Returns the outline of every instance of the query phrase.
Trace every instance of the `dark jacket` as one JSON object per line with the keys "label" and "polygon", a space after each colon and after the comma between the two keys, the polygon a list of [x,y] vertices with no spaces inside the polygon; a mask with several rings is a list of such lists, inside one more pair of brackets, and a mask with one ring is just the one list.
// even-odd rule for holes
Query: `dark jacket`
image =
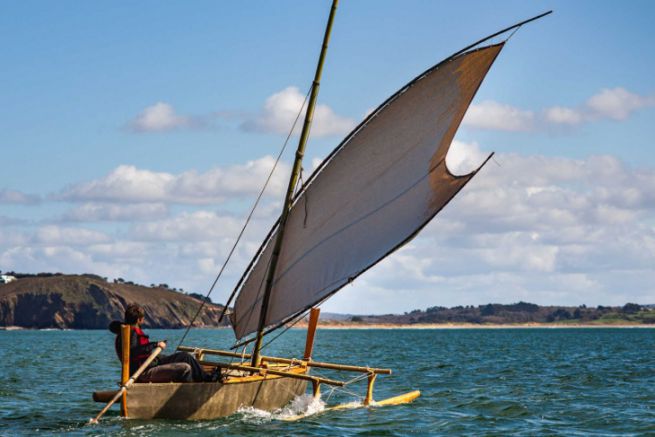
{"label": "dark jacket", "polygon": [[[138,326],[130,325],[130,374],[134,374],[139,367],[143,364],[152,352],[157,346],[157,342],[153,342],[149,341],[149,336],[144,333]],[[121,328],[122,322],[118,321],[112,321],[109,326],[109,330],[116,335],[115,346],[116,354],[122,363],[122,343]],[[158,360],[157,357],[149,367],[155,366]]]}

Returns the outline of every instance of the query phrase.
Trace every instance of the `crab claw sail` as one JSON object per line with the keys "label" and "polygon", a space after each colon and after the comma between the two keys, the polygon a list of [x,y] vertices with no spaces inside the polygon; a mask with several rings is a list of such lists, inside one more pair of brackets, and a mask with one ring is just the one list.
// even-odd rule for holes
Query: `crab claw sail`
{"label": "crab claw sail", "polygon": [[[296,197],[287,222],[265,322],[266,326],[280,325],[330,296],[369,268],[412,239],[463,187],[479,169],[467,175],[455,176],[447,168],[445,160],[449,147],[469,105],[489,69],[503,47],[501,43],[458,54],[431,68],[397,92],[378,108],[343,141],[315,172]],[[240,339],[257,330],[258,326],[267,271],[277,230],[273,229],[240,283],[240,289],[231,317],[236,337]]]}

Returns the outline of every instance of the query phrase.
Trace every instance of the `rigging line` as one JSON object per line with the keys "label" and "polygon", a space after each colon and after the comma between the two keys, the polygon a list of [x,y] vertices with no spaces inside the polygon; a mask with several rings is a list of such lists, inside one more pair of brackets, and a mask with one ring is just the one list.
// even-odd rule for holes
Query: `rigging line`
{"label": "rigging line", "polygon": [[[332,396],[336,393],[340,393],[352,396],[357,399],[361,402],[365,397],[353,391],[348,390],[344,388],[348,383],[342,387],[334,386],[329,386],[329,392],[325,400],[326,403],[328,403]],[[316,376],[323,376],[323,374],[315,371],[311,373]],[[367,374],[364,375],[367,376]]]}
{"label": "rigging line", "polygon": [[[243,235],[262,197],[287,146],[309,96],[312,87],[310,87],[301,106],[284,143],[270,172],[252,207],[240,232],[220,270],[205,297],[197,311],[188,326],[177,347],[179,348],[187,336],[195,321],[207,302],[207,300],[212,292],[226,267]],[[224,306],[220,319],[222,320],[223,316],[227,310],[229,304],[233,297],[234,297],[234,291]]]}
{"label": "rigging line", "polygon": [[[313,307],[321,304],[323,300],[321,300],[301,310],[289,317],[288,317],[281,322],[270,328],[263,333],[263,335],[267,335],[284,325],[292,322],[291,326],[295,325],[302,317],[306,316],[307,312]],[[239,342],[235,340],[234,345],[230,349],[234,350],[242,346],[246,345],[255,341],[257,337],[256,336]],[[286,332],[288,328],[281,332],[283,333]],[[281,335],[280,333],[275,339]],[[270,342],[266,344],[267,346]],[[297,320],[293,320],[297,318]]]}
{"label": "rigging line", "polygon": [[[289,130],[289,134],[288,134],[283,146],[282,149],[278,155],[277,159],[275,162],[275,166],[277,166],[277,164],[280,160],[284,151],[288,144],[294,129],[296,128],[296,124],[297,124],[304,107],[307,102],[307,99],[312,90],[312,88],[310,85],[309,89],[305,95],[305,100],[303,100],[302,104],[300,107],[300,109],[296,115],[296,119],[293,121],[293,125],[291,126],[291,130]],[[218,320],[221,321],[225,315],[229,306],[237,292],[238,288],[239,290],[239,286],[237,283],[237,285],[234,289],[225,303],[225,305],[223,308],[223,312],[221,312],[221,315]],[[269,176],[269,177],[266,181],[267,184],[273,174],[272,170]],[[275,225],[273,225],[273,229],[271,229],[271,233],[269,233],[269,237],[270,236],[275,228]],[[251,265],[253,264],[255,260],[251,261]],[[268,240],[268,235],[264,241]],[[243,276],[241,279],[244,280]],[[259,201],[259,198],[256,200]],[[275,167],[273,167],[274,171]],[[279,220],[278,218],[278,222],[279,224]],[[257,256],[256,254],[255,257]],[[245,272],[244,275],[245,277]]]}
{"label": "rigging line", "polygon": [[552,13],[553,11],[551,10],[525,20],[503,29],[493,34],[481,39],[459,51],[452,55],[448,60],[452,59],[461,54],[493,38],[509,31],[515,28],[520,27],[526,24],[539,19]]}
{"label": "rigging line", "polygon": [[330,399],[334,393],[336,389],[336,386],[330,386],[329,389],[330,391],[325,401],[326,403],[329,402]]}
{"label": "rigging line", "polygon": [[348,386],[349,385],[360,381],[369,377],[369,373],[361,373],[363,374],[354,377],[344,383],[344,386]]}
{"label": "rigging line", "polygon": [[348,395],[350,395],[361,401],[363,398],[364,400],[364,396],[349,390],[347,390],[341,387],[335,387],[335,390],[339,392],[344,393]]}
{"label": "rigging line", "polygon": [[[338,389],[344,390],[344,387],[346,387],[352,384],[356,383],[369,377],[370,373],[366,372],[368,373],[363,373],[352,378],[344,382],[344,385],[341,387],[336,387],[334,388]],[[312,375],[321,377],[325,377],[325,373],[316,370],[312,370]]]}
{"label": "rigging line", "polygon": [[[313,303],[298,311],[290,316],[285,318],[280,322],[278,322],[262,334],[267,335],[293,320],[297,317],[301,317],[307,314],[307,313],[312,307],[316,307],[320,305],[332,295],[329,295]],[[236,349],[242,346],[250,343],[256,340],[256,337],[252,337],[246,340],[242,340],[239,342],[235,341],[235,342],[231,349]],[[245,335],[242,338],[246,337],[253,332]]]}
{"label": "rigging line", "polygon": [[[308,90],[298,113],[287,136],[283,146],[276,160],[275,164],[268,177],[263,188],[258,197],[254,206],[250,213],[249,218],[251,217],[254,210],[262,196],[265,189],[271,178],[273,173],[283,154],[292,135],[296,125],[300,117],[307,102],[307,100],[311,92],[312,86]],[[238,284],[232,292],[225,304],[220,317],[218,321],[222,320],[230,304],[234,298],[239,288]],[[252,264],[254,263],[254,258]]]}
{"label": "rigging line", "polygon": [[504,41],[504,42],[508,42],[512,37],[521,27],[521,24],[514,29]]}
{"label": "rigging line", "polygon": [[307,313],[301,313],[301,316],[297,318],[294,322],[289,325],[283,330],[274,337],[266,342],[261,348],[260,350],[262,350],[268,346],[291,328],[296,325],[299,321],[303,319],[306,314]]}

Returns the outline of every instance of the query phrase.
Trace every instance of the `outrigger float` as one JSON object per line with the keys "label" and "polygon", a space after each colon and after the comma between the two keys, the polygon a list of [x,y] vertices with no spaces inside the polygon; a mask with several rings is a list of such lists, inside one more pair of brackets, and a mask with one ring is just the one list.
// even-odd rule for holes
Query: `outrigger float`
{"label": "outrigger float", "polygon": [[[120,398],[122,417],[141,419],[211,419],[231,415],[241,408],[250,407],[268,411],[278,410],[305,393],[310,382],[315,397],[320,396],[322,384],[342,388],[347,382],[311,375],[312,368],[358,373],[369,382],[362,403],[328,406],[326,410],[364,406],[396,405],[411,402],[421,394],[418,390],[377,402],[372,397],[377,375],[390,375],[392,370],[313,361],[312,353],[319,312],[316,307],[367,270],[414,238],[490,159],[492,154],[473,172],[459,176],[450,173],[445,160],[452,141],[468,107],[487,73],[507,40],[482,47],[484,42],[549,14],[545,13],[501,30],[461,50],[422,73],[385,101],[351,132],[319,166],[304,184],[298,187],[303,156],[311,125],[325,57],[338,0],[333,0],[281,215],[265,239],[225,304],[224,313],[237,295],[230,318],[238,342],[233,349],[255,342],[251,354],[240,354],[230,351],[180,346],[177,350],[193,353],[206,369],[220,368],[221,380],[217,382],[189,383],[138,383],[138,377],[161,351],[158,347],[136,373],[129,375],[129,326],[123,326],[122,377],[119,391],[94,392],[93,397],[97,402],[109,402],[92,422],[96,421]],[[304,354],[300,359],[266,356],[261,353],[264,336],[284,326],[292,325],[306,316],[310,314]],[[240,359],[239,363],[213,361],[217,357]],[[220,277],[220,272],[208,295]]]}

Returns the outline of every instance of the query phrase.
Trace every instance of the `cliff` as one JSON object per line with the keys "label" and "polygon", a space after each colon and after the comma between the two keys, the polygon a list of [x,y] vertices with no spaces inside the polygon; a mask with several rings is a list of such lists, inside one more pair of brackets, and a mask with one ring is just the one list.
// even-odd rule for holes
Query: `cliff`
{"label": "cliff", "polygon": [[[73,329],[106,329],[110,321],[123,319],[124,308],[131,303],[137,303],[143,306],[146,312],[146,328],[179,328],[187,326],[201,304],[200,300],[182,293],[165,288],[157,287],[152,288],[133,284],[119,283],[108,283],[102,278],[92,275],[60,275],[47,277],[28,277],[6,284],[0,284],[0,326],[15,326],[40,329],[46,328]],[[218,320],[222,306],[207,303],[193,325],[203,327],[218,326]]]}

